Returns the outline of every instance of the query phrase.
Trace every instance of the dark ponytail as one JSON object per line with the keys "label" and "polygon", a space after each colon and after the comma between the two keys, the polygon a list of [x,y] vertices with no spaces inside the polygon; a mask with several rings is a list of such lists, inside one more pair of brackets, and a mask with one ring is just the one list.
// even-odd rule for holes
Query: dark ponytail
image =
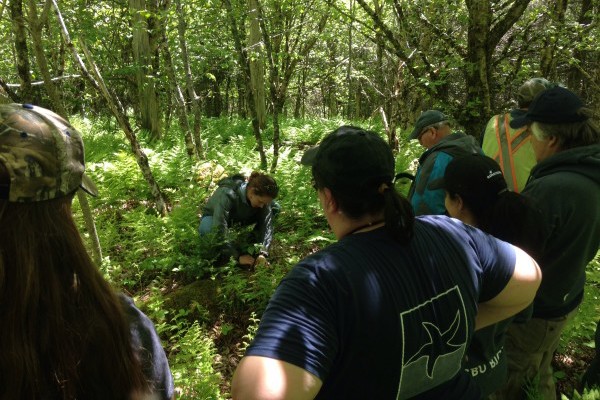
{"label": "dark ponytail", "polygon": [[384,199],[384,214],[386,230],[402,244],[406,244],[412,239],[414,223],[414,214],[413,209],[409,201],[397,192],[394,186],[390,184],[387,188],[384,188],[382,195]]}
{"label": "dark ponytail", "polygon": [[[411,204],[407,199],[398,193],[392,182],[383,182],[378,178],[364,184],[359,190],[353,189],[349,191],[345,191],[329,188],[340,208],[349,218],[358,219],[366,215],[380,213],[383,209],[384,215],[385,229],[396,239],[402,244],[407,244],[413,236],[414,214]],[[313,167],[313,177],[316,189],[321,189],[326,186],[318,172]]]}

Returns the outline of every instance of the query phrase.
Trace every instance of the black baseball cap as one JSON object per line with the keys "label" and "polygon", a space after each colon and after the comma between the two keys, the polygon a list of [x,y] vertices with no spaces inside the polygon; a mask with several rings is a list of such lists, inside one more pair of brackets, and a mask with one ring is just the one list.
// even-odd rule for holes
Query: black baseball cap
{"label": "black baseball cap", "polygon": [[588,117],[577,113],[584,105],[582,100],[574,93],[563,87],[557,86],[543,91],[538,94],[530,105],[527,112],[524,116],[513,119],[509,124],[514,130],[534,122],[539,122],[549,124],[556,124],[582,122],[588,119]]}
{"label": "black baseball cap", "polygon": [[332,189],[347,193],[356,190],[364,189],[368,183],[392,183],[395,172],[395,163],[391,147],[376,133],[353,126],[342,126],[326,136],[319,145],[307,150],[303,155],[301,161],[302,165],[311,165],[313,169],[313,175],[318,176],[323,180],[323,185]]}
{"label": "black baseball cap", "polygon": [[448,120],[448,118],[445,114],[440,111],[436,110],[427,110],[422,113],[417,120],[414,128],[408,138],[412,140],[418,138],[420,134],[426,127]]}
{"label": "black baseball cap", "polygon": [[508,190],[507,185],[499,165],[495,160],[482,154],[477,153],[455,158],[448,164],[443,177],[433,181],[427,187],[432,190],[439,189],[444,189],[452,193],[456,193],[460,195],[480,198],[484,199],[489,198],[494,198],[498,195]]}

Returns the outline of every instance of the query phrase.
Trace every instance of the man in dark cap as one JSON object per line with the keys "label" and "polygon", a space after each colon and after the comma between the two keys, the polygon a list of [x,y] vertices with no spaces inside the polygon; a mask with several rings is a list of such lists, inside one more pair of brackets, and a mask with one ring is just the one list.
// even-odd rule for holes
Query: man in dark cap
{"label": "man in dark cap", "polygon": [[338,241],[298,263],[283,280],[270,300],[254,339],[237,368],[232,384],[232,399],[392,399],[480,399],[481,395],[478,388],[461,366],[474,327],[484,327],[516,313],[533,299],[540,277],[535,261],[519,249],[445,216],[414,217],[409,202],[397,193],[392,182],[394,175],[394,158],[390,147],[378,134],[355,127],[343,126],[327,136],[318,147],[306,152],[301,162],[312,166],[313,181],[323,212]]}
{"label": "man in dark cap", "polygon": [[522,193],[536,200],[547,220],[548,232],[542,253],[537,259],[543,272],[543,281],[533,303],[533,318],[525,323],[513,323],[508,330],[506,348],[509,361],[509,382],[502,394],[502,398],[512,400],[526,397],[521,387],[526,383],[539,380],[539,391],[544,399],[554,399],[556,395],[551,365],[553,353],[557,349],[562,331],[576,311],[583,298],[586,267],[597,253],[600,242],[600,128],[590,117],[591,113],[577,95],[562,87],[555,87],[541,92],[534,100],[525,115],[512,121],[511,128],[526,127],[531,133],[531,142],[537,162]]}
{"label": "man in dark cap", "polygon": [[493,116],[488,123],[482,138],[482,148],[484,153],[494,159],[499,163],[510,190],[517,192],[522,192],[530,172],[536,162],[533,150],[530,145],[530,133],[523,127],[514,129],[510,127],[510,121],[525,115],[530,104],[538,93],[555,85],[543,78],[533,78],[528,80],[519,87],[517,97],[518,108],[514,109],[507,113]]}
{"label": "man in dark cap", "polygon": [[412,205],[416,215],[445,214],[444,197],[444,191],[440,189],[433,190],[428,188],[430,182],[443,177],[446,166],[454,157],[476,153],[480,153],[481,149],[473,137],[460,132],[452,132],[448,117],[439,110],[429,110],[422,113],[417,120],[414,128],[408,139],[418,139],[420,144],[427,149],[419,159],[419,164],[414,181],[409,191],[408,198]]}

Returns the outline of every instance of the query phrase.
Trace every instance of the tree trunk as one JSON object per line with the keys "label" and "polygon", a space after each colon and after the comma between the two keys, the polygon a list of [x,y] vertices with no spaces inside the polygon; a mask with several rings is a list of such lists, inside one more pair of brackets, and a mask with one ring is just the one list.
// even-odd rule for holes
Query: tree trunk
{"label": "tree trunk", "polygon": [[129,5],[132,15],[133,34],[132,45],[134,60],[136,67],[136,80],[138,96],[137,102],[139,106],[141,124],[141,128],[149,131],[152,140],[159,139],[161,135],[160,120],[160,110],[156,94],[154,80],[151,69],[152,59],[152,51],[151,51],[148,22],[144,15],[147,11],[143,0],[129,0]]}
{"label": "tree trunk", "polygon": [[58,90],[55,85],[49,70],[47,59],[43,48],[42,39],[42,26],[46,23],[48,14],[51,8],[51,2],[46,2],[40,19],[38,17],[37,8],[35,0],[28,0],[29,8],[29,23],[32,40],[32,45],[36,58],[38,67],[43,78],[46,91],[51,101],[53,110],[58,114],[67,117],[67,113]]}
{"label": "tree trunk", "polygon": [[84,219],[84,223],[92,241],[92,251],[93,259],[97,267],[100,267],[102,263],[102,252],[100,243],[96,228],[90,206],[88,201],[87,196],[82,190],[77,190],[77,196]]}
{"label": "tree trunk", "polygon": [[[575,89],[581,87],[583,82],[585,82],[584,75],[579,67],[575,64],[570,67],[567,80],[569,88]],[[578,22],[580,26],[589,26],[592,22],[591,14],[592,6],[592,0],[583,0],[581,4],[580,14],[579,12]],[[584,65],[588,54],[586,51],[576,48],[574,51],[573,56],[579,63],[579,65]]]}
{"label": "tree trunk", "polygon": [[249,43],[249,49],[248,53],[251,82],[256,112],[256,116],[257,120],[262,131],[266,126],[266,102],[264,77],[265,73],[264,68],[264,51],[262,47],[261,33],[258,18],[258,5],[257,0],[249,0],[249,4],[248,17],[250,21],[250,26],[248,39]]}
{"label": "tree trunk", "polygon": [[9,5],[11,13],[12,27],[14,39],[17,63],[17,71],[20,82],[20,87],[19,94],[20,102],[27,103],[33,103],[34,98],[30,70],[28,46],[27,45],[27,34],[23,12],[22,0],[10,0]]}
{"label": "tree trunk", "polygon": [[305,66],[303,66],[299,80],[298,85],[298,89],[295,101],[294,112],[294,118],[296,119],[305,118],[305,100],[306,86],[307,70]]}
{"label": "tree trunk", "polygon": [[549,4],[553,4],[549,11],[552,23],[549,29],[554,33],[545,35],[546,38],[541,55],[540,68],[542,75],[551,81],[557,80],[556,62],[555,55],[558,37],[561,33],[564,26],[564,21],[567,4],[567,0],[558,0]]}
{"label": "tree trunk", "polygon": [[[269,88],[271,101],[273,105],[273,160],[270,170],[271,174],[275,172],[278,162],[280,139],[279,116],[283,111],[286,101],[288,88],[299,61],[301,59],[307,56],[316,43],[327,22],[328,14],[323,14],[317,24],[315,32],[311,32],[304,41],[300,40],[306,35],[302,27],[298,29],[295,38],[288,38],[289,41],[293,41],[298,48],[296,54],[290,54],[287,47],[283,52],[281,48],[281,39],[279,38],[273,43],[265,22],[266,20],[261,4],[256,0],[257,8],[259,15],[259,19],[269,67]],[[278,15],[275,19],[285,20],[286,16],[279,10],[282,15]],[[298,16],[299,20],[304,20],[304,16]],[[281,57],[277,56],[282,53]]]}
{"label": "tree trunk", "polygon": [[467,64],[465,69],[467,94],[466,99],[466,105],[462,119],[465,123],[465,130],[474,136],[478,136],[485,124],[485,117],[491,115],[491,104],[489,83],[490,59],[487,47],[489,30],[491,23],[491,8],[488,0],[466,0],[469,14]]}
{"label": "tree trunk", "polygon": [[353,92],[354,88],[352,78],[353,52],[353,38],[354,28],[353,28],[355,9],[355,5],[354,0],[350,0],[349,7],[349,11],[351,18],[349,19],[348,30],[348,61],[346,71],[346,82],[348,90],[347,94],[346,103],[346,117],[352,119],[354,116],[355,106],[355,102],[351,99],[353,99]]}
{"label": "tree trunk", "polygon": [[187,43],[185,37],[187,25],[180,0],[176,0],[176,7],[178,19],[178,36],[184,71],[185,71],[186,81],[186,89],[188,97],[191,103],[191,110],[194,117],[194,121],[192,133],[193,141],[195,148],[195,153],[199,159],[205,159],[205,153],[202,144],[200,131],[201,127],[201,110],[200,101],[195,91],[194,86],[193,77],[189,61],[189,57],[187,47]]}
{"label": "tree trunk", "polygon": [[168,46],[168,43],[165,31],[164,46],[162,53],[167,76],[170,83],[170,90],[174,95],[176,102],[176,110],[179,120],[179,125],[184,134],[184,139],[187,153],[189,157],[199,157],[200,155],[196,153],[196,147],[192,135],[192,130],[189,123],[186,102],[182,91],[178,83],[174,68],[172,56]]}
{"label": "tree trunk", "polygon": [[239,85],[240,91],[245,91],[247,107],[250,112],[253,130],[260,158],[260,168],[265,171],[268,165],[263,143],[260,124],[258,120],[257,112],[255,107],[254,92],[252,88],[249,62],[247,52],[243,44],[241,31],[244,31],[239,28],[230,0],[223,0],[230,23],[230,26],[242,73],[241,78],[244,81]]}
{"label": "tree trunk", "polygon": [[98,92],[102,94],[113,114],[116,118],[130,143],[132,151],[154,198],[155,204],[160,215],[165,216],[168,211],[167,202],[158,185],[154,178],[148,163],[148,159],[138,142],[135,134],[129,123],[118,97],[111,95],[106,86],[98,69],[86,47],[83,39],[79,37],[79,42],[92,68],[93,77],[87,69],[73,44],[59,8],[55,0],[51,0],[56,13],[66,46],[72,51],[76,64],[78,64],[82,73],[90,83]]}

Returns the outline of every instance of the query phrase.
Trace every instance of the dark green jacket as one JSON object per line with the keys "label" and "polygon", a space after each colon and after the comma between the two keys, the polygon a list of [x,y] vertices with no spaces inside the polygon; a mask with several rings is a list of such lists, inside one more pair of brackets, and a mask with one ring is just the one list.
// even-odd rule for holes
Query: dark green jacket
{"label": "dark green jacket", "polygon": [[[261,252],[268,256],[268,250],[273,238],[273,202],[261,208],[253,208],[248,201],[246,195],[246,181],[239,179],[225,178],[219,182],[219,187],[208,200],[202,211],[202,216],[213,216],[213,229],[225,235],[229,227],[236,223],[246,226],[247,225],[255,224],[253,232],[256,243],[261,243],[262,247]],[[227,254],[235,257],[239,257],[240,253],[231,243],[228,243],[225,250]]]}
{"label": "dark green jacket", "polygon": [[533,317],[542,318],[554,318],[564,316],[579,305],[583,297],[586,267],[596,254],[600,244],[600,144],[575,148],[560,152],[540,162],[533,168],[523,194],[535,198],[546,218],[548,233],[544,251],[538,261],[543,274],[541,284],[534,301]]}

